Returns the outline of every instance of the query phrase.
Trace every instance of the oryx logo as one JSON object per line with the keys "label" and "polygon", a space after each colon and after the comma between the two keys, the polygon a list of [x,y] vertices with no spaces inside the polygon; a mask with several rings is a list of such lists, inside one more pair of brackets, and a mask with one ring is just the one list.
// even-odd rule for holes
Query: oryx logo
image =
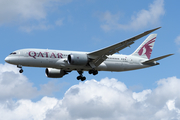
{"label": "oryx logo", "polygon": [[140,56],[145,54],[146,55],[149,60],[152,52],[152,48],[150,48],[154,46],[150,45],[154,42],[155,42],[156,37],[154,38],[149,41],[143,46],[141,48],[138,53]]}

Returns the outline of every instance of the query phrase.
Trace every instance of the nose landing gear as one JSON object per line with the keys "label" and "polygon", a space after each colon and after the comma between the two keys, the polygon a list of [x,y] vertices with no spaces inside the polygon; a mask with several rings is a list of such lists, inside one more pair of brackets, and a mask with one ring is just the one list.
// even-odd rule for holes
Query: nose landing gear
{"label": "nose landing gear", "polygon": [[18,68],[20,68],[19,73],[23,73],[22,65],[17,65]]}
{"label": "nose landing gear", "polygon": [[23,73],[23,69],[21,69],[20,68],[19,73]]}

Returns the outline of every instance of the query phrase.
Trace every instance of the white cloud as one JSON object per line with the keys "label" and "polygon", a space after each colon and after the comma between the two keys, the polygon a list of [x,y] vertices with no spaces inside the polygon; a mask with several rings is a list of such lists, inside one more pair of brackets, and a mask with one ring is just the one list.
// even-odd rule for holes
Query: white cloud
{"label": "white cloud", "polygon": [[[44,23],[44,21],[46,21],[48,14],[49,11],[53,11],[54,9],[58,8],[58,6],[66,4],[71,2],[72,0],[32,0],[0,0],[0,25],[5,25],[10,24],[15,25],[19,25],[21,26],[20,29],[26,31],[24,32],[29,32],[33,30],[46,30],[50,28],[51,28],[52,25],[48,25],[48,23]],[[28,27],[27,24],[30,24]]]}
{"label": "white cloud", "polygon": [[[153,90],[144,90],[138,93],[132,91],[128,89],[124,83],[120,82],[115,79],[111,79],[105,78],[100,81],[92,80],[72,86],[66,93],[64,97],[54,108],[50,110],[46,116],[46,119],[56,119],[60,118],[70,120],[74,119],[87,120],[107,120],[111,119],[116,120],[122,119],[124,120],[135,119],[142,120],[147,119],[152,120],[150,119],[157,120],[162,119],[166,120],[171,119],[180,119],[180,112],[179,114],[180,107],[176,106],[176,102],[180,101],[179,93],[180,89],[178,86],[180,81],[177,77],[170,77],[172,78],[163,79],[157,82],[158,87]],[[133,96],[134,94],[138,95],[135,99]],[[160,94],[167,92],[165,91],[170,91],[165,94]],[[168,94],[172,92],[174,94]],[[157,100],[159,102],[153,102]],[[172,102],[168,100],[174,100]]]}
{"label": "white cloud", "polygon": [[134,92],[133,93],[133,98],[139,102],[144,101],[147,97],[146,96],[152,92],[149,88],[148,90],[143,90],[143,91],[138,93]]}
{"label": "white cloud", "polygon": [[130,29],[134,29],[134,30],[138,29],[143,28],[150,25],[157,25],[159,23],[161,16],[163,16],[165,12],[164,7],[164,0],[154,0],[153,4],[150,4],[148,10],[143,9],[140,11],[136,13],[138,14],[132,15],[131,20],[128,24],[121,24],[120,21],[120,15],[122,14],[118,13],[113,15],[111,12],[107,11],[99,16],[100,20],[103,21],[103,25],[102,23],[101,27],[104,31],[117,30],[124,29],[122,30]]}
{"label": "white cloud", "polygon": [[61,0],[24,0],[26,1],[18,0],[0,0],[0,24],[2,24],[16,20],[38,20],[45,19],[47,15],[47,11],[50,9],[51,9],[56,6],[66,4],[72,1],[73,0],[65,0],[67,1]]}
{"label": "white cloud", "polygon": [[46,10],[44,5],[47,4],[48,1],[46,0],[28,0],[24,1],[18,0],[1,0],[0,3],[0,24],[2,24],[14,21],[18,22],[20,19],[20,21],[32,19],[38,20],[45,19],[46,17]]}
{"label": "white cloud", "polygon": [[[50,83],[41,86],[41,90],[37,92],[37,88],[33,87],[32,83],[29,83],[26,77],[21,74],[19,74],[16,67],[6,64],[4,65],[0,64],[0,89],[2,89],[4,85],[7,89],[0,90],[4,92],[9,96],[7,97],[0,92],[1,101],[0,99],[0,110],[1,118],[9,120],[13,119],[16,120],[24,120],[22,119],[32,120],[47,119],[56,120],[60,119],[67,120],[107,120],[111,119],[116,120],[122,119],[123,120],[132,120],[136,119],[141,120],[147,119],[148,120],[157,120],[162,119],[166,120],[173,119],[180,119],[180,93],[179,95],[180,87],[180,79],[173,77],[168,78],[157,81],[157,87],[154,89],[149,89],[143,90],[139,92],[134,92],[128,88],[125,84],[113,78],[112,79],[106,78],[99,81],[93,80],[88,80],[72,86],[67,90],[63,97],[63,99],[59,99],[51,97],[44,97],[40,100],[36,102],[30,100],[33,96],[37,96],[36,92],[41,95],[50,94],[54,91],[54,83],[50,81]],[[13,100],[12,98],[16,98],[18,100]],[[52,91],[49,94],[48,91]],[[24,96],[26,92],[27,96]],[[13,80],[11,79],[13,76]]]}
{"label": "white cloud", "polygon": [[0,101],[4,101],[8,99],[22,99],[24,98],[29,99],[34,98],[38,96],[47,95],[52,95],[52,93],[59,90],[59,85],[55,82],[57,81],[49,81],[47,84],[41,85],[40,86],[41,89],[39,91],[35,86],[34,88],[33,83],[30,83],[26,77],[22,74],[18,73],[18,71],[17,67],[12,65],[6,64],[4,65],[0,64]]}
{"label": "white cloud", "polygon": [[58,20],[54,23],[58,26],[62,26],[63,24],[63,20],[65,19],[60,19]]}
{"label": "white cloud", "polygon": [[[176,45],[178,45],[179,47],[180,43],[180,36],[178,36],[175,40]],[[178,52],[180,52],[180,48],[178,48]]]}
{"label": "white cloud", "polygon": [[178,45],[180,45],[180,36],[179,36],[175,39],[175,43]]}
{"label": "white cloud", "polygon": [[54,25],[48,25],[45,23],[41,23],[37,25],[21,26],[20,29],[21,30],[26,32],[30,32],[34,30],[47,30],[54,27],[52,26]]}
{"label": "white cloud", "polygon": [[7,101],[3,104],[0,104],[0,109],[1,119],[4,120],[41,120],[45,119],[47,111],[48,111],[54,107],[58,102],[59,101],[55,98],[43,97],[40,101],[36,102],[32,102],[31,100],[25,100],[25,99],[17,101],[17,102],[12,101],[12,102]]}
{"label": "white cloud", "polygon": [[174,100],[170,100],[166,102],[167,106],[169,110],[174,110],[175,108],[175,100],[173,99]]}

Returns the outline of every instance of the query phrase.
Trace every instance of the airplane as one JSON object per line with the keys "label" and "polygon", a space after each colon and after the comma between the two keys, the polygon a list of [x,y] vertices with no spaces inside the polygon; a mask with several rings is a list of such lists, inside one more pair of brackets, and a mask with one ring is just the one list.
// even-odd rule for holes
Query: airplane
{"label": "airplane", "polygon": [[[77,76],[77,80],[81,80],[82,81],[86,80],[86,77],[82,75],[84,71],[88,71],[89,73],[90,74],[97,75],[99,70],[100,71],[112,71],[116,72],[133,70],[145,68],[157,65],[159,65],[158,60],[165,58],[174,54],[170,54],[159,57],[152,59],[150,59],[150,58],[157,34],[151,34],[150,33],[162,27],[158,27],[158,28],[153,29],[142,33],[131,38],[110,46],[102,49],[91,52],[86,52],[70,51],[60,50],[38,49],[23,49],[17,50],[13,52],[5,58],[5,62],[12,64],[17,65],[18,68],[20,68],[19,72],[22,73],[23,71],[22,66],[37,67],[41,67],[46,68],[45,71],[46,76],[50,78],[60,78],[74,70],[78,72],[80,76]],[[131,45],[137,40],[147,35],[149,34],[150,34],[141,45],[131,54],[129,55],[114,54],[119,52],[119,51]]]}

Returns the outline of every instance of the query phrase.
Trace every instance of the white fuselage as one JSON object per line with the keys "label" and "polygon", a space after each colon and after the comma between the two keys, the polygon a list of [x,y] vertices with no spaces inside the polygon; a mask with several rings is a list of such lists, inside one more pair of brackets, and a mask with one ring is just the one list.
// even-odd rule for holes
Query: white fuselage
{"label": "white fuselage", "polygon": [[[17,65],[28,66],[32,67],[36,67],[53,68],[60,69],[68,71],[77,70],[90,71],[88,70],[93,69],[88,65],[80,66],[82,65],[73,65],[69,64],[67,58],[69,54],[73,53],[84,54],[88,54],[88,52],[67,51],[58,50],[40,49],[39,49],[22,49],[14,52],[5,58],[5,61],[12,64]],[[147,67],[150,67],[150,65],[143,65],[142,62],[148,60],[140,57],[129,55],[123,55],[113,54],[115,55],[108,56],[108,58],[97,67],[96,70],[101,71],[125,71],[139,69]]]}
{"label": "white fuselage", "polygon": [[23,71],[22,66],[37,67],[42,67],[46,68],[45,72],[47,77],[54,78],[60,78],[74,70],[78,72],[80,76],[77,76],[77,80],[81,80],[82,81],[86,80],[86,77],[82,75],[84,71],[88,71],[89,74],[97,75],[99,70],[100,71],[114,71],[118,72],[121,71],[125,71],[139,69],[149,67],[160,64],[157,61],[172,55],[174,54],[170,54],[151,59],[150,58],[156,38],[157,34],[150,34],[138,48],[130,55],[126,55],[114,54],[125,48],[131,45],[137,40],[150,33],[160,28],[160,27],[154,29],[147,31],[128,39],[110,46],[95,51],[89,52],[66,51],[60,50],[38,49],[23,49],[15,51],[5,58],[5,61],[11,64],[17,65],[18,68],[20,68],[19,72],[22,73]]}

